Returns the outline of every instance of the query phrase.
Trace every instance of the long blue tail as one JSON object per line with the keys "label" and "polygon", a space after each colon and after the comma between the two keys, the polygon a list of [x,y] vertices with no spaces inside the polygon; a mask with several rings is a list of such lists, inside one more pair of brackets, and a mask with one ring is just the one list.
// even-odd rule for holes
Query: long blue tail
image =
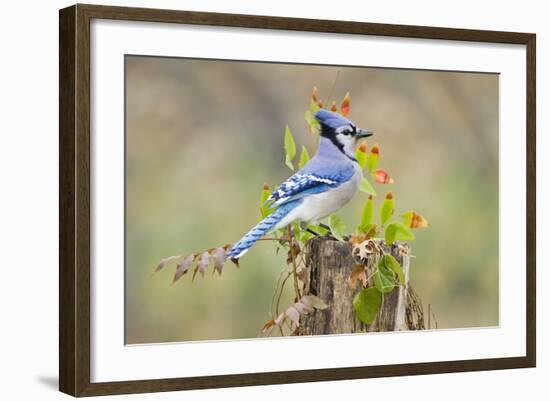
{"label": "long blue tail", "polygon": [[301,198],[300,200],[290,202],[282,205],[256,225],[235,244],[227,254],[225,258],[238,259],[244,254],[262,237],[272,229],[291,211],[302,202]]}

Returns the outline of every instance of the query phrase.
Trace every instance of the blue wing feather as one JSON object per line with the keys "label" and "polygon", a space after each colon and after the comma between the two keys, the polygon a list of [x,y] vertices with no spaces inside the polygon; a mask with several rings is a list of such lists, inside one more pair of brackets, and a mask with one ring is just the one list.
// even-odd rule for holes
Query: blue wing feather
{"label": "blue wing feather", "polygon": [[310,195],[321,193],[335,188],[348,181],[354,173],[353,168],[350,169],[344,169],[338,172],[332,172],[332,174],[319,174],[302,171],[296,173],[280,185],[278,189],[273,192],[267,200],[267,203],[272,202],[275,207],[304,197]]}
{"label": "blue wing feather", "polygon": [[321,137],[317,154],[301,169],[285,181],[270,195],[264,204],[270,204],[275,210],[254,227],[234,245],[226,256],[232,259],[238,259],[245,253],[264,235],[275,227],[296,208],[303,204],[303,199],[308,196],[330,191],[349,181],[356,172],[355,164],[337,148],[332,143],[329,139]]}

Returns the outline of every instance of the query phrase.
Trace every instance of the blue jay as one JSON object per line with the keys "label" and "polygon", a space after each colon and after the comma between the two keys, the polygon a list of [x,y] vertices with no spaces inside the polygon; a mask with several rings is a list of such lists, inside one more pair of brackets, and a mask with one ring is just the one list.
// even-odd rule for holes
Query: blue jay
{"label": "blue jay", "polygon": [[313,158],[302,168],[280,185],[269,197],[266,202],[276,209],[255,226],[236,243],[227,254],[227,258],[235,260],[242,256],[263,236],[270,231],[282,228],[294,222],[315,223],[335,212],[349,202],[356,193],[362,178],[362,172],[355,155],[360,139],[374,135],[371,131],[358,129],[351,121],[337,113],[321,109],[314,114],[316,119],[320,124],[320,140],[317,152]]}

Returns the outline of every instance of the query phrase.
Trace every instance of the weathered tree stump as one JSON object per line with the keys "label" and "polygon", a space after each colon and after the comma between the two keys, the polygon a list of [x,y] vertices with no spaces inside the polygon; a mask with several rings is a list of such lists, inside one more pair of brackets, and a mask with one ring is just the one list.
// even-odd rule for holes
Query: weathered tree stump
{"label": "weathered tree stump", "polygon": [[[337,334],[382,331],[417,330],[425,328],[421,301],[409,285],[410,251],[408,245],[404,243],[396,243],[390,247],[384,245],[383,240],[373,240],[387,253],[393,255],[402,266],[405,277],[404,285],[395,287],[392,292],[385,294],[382,306],[375,320],[370,325],[365,325],[356,318],[353,303],[353,298],[360,288],[351,288],[348,280],[352,272],[353,266],[357,264],[357,258],[352,253],[352,245],[348,242],[338,241],[319,237],[311,240],[306,247],[306,265],[307,271],[304,290],[304,294],[311,294],[319,297],[330,306],[323,310],[319,310],[301,317],[300,325],[295,334],[305,335]],[[362,261],[367,267],[367,286],[373,286],[372,274],[376,268],[375,258],[373,254],[372,260]]]}

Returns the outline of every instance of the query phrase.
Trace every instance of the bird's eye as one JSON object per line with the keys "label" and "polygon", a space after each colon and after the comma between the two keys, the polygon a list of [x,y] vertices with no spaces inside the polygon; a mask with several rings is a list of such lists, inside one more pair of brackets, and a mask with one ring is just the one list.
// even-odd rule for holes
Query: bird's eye
{"label": "bird's eye", "polygon": [[342,126],[336,129],[336,133],[341,135],[348,136],[353,135],[355,131],[355,128],[356,127],[347,125],[348,126]]}

